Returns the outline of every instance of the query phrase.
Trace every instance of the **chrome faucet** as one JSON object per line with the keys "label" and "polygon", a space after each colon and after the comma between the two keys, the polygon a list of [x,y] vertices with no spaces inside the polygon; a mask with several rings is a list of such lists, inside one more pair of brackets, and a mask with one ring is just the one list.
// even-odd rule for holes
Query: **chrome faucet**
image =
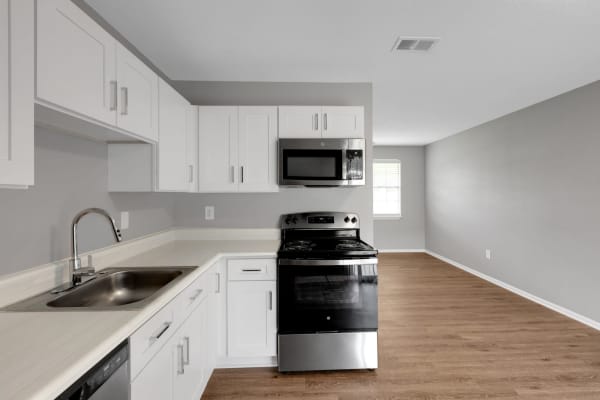
{"label": "chrome faucet", "polygon": [[71,257],[69,260],[69,270],[71,283],[70,287],[73,287],[83,283],[85,277],[91,278],[95,277],[95,272],[93,267],[89,265],[85,268],[82,267],[81,260],[79,257],[77,240],[78,224],[81,219],[86,215],[93,213],[101,215],[107,218],[111,225],[116,241],[121,243],[122,237],[120,231],[117,227],[115,221],[106,210],[98,208],[89,208],[80,212],[73,218],[71,231],[72,239]]}

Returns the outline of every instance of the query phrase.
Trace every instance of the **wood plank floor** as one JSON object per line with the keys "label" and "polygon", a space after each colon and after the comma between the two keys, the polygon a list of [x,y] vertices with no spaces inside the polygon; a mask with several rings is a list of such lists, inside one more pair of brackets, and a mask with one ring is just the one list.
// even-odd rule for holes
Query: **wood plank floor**
{"label": "wood plank floor", "polygon": [[282,374],[271,368],[216,370],[205,391],[204,400],[231,399],[272,399],[339,400],[394,399],[496,399],[577,400],[600,399],[600,333],[451,266],[425,254],[385,254],[380,256],[379,351],[380,368],[373,372],[366,371]]}

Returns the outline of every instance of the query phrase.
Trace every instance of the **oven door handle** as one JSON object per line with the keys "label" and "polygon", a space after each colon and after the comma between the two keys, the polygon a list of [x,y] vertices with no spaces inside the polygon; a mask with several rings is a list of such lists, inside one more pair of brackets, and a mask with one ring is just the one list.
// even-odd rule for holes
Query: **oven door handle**
{"label": "oven door handle", "polygon": [[378,264],[378,258],[369,258],[365,259],[339,259],[335,260],[313,259],[278,259],[278,265],[283,266],[337,266],[360,265],[369,265]]}

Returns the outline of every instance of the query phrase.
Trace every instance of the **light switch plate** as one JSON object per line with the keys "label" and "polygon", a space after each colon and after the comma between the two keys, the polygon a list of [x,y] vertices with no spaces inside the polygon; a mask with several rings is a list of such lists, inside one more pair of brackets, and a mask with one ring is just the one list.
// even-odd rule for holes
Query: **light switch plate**
{"label": "light switch plate", "polygon": [[125,211],[122,211],[120,217],[120,225],[119,229],[121,230],[125,230],[128,229],[129,225],[129,212]]}
{"label": "light switch plate", "polygon": [[215,218],[215,207],[213,206],[206,206],[205,209],[205,220],[214,220]]}
{"label": "light switch plate", "polygon": [[485,255],[486,259],[491,260],[491,251],[490,249],[486,249],[485,251]]}

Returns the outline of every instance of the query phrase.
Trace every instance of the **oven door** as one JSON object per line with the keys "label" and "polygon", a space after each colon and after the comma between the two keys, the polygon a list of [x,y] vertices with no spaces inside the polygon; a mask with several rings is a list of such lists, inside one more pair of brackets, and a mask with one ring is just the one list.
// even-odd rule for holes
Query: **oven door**
{"label": "oven door", "polygon": [[378,325],[377,258],[368,259],[334,260],[279,260],[278,271],[278,322],[280,334],[299,333],[365,331],[377,330]]}

